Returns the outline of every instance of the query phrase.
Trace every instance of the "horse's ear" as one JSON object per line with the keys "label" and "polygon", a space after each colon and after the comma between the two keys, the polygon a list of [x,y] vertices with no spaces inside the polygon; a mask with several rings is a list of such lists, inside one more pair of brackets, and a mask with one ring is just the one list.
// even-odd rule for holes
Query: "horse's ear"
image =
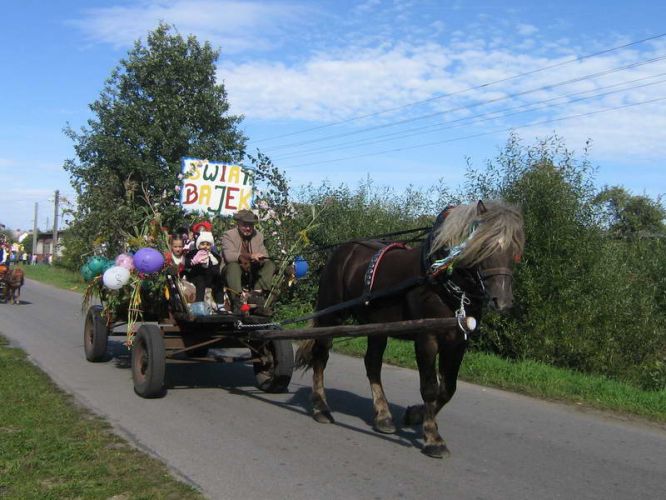
{"label": "horse's ear", "polygon": [[477,204],[477,215],[481,215],[488,211],[482,200],[479,200]]}

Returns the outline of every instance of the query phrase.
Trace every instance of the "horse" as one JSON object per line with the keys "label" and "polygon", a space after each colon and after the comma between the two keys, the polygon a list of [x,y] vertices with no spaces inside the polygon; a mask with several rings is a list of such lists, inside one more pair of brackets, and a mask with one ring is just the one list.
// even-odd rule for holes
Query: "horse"
{"label": "horse", "polygon": [[[322,270],[315,311],[331,308],[325,315],[315,317],[312,325],[316,327],[340,325],[351,315],[361,323],[378,323],[427,318],[445,318],[467,313],[480,320],[484,304],[501,312],[510,309],[513,301],[512,281],[514,264],[518,261],[525,245],[522,212],[516,207],[501,201],[480,202],[448,208],[439,215],[424,244],[413,248],[397,245],[376,259],[386,242],[351,241],[337,247]],[[424,441],[422,453],[439,459],[450,453],[439,432],[435,416],[455,394],[457,377],[468,343],[467,335],[461,330],[426,332],[397,336],[414,342],[423,404],[407,407],[403,417],[403,425],[410,426],[421,424]],[[332,343],[331,338],[304,340],[296,352],[296,366],[301,369],[313,368],[313,384],[310,398],[313,418],[319,423],[333,423],[334,419],[326,400],[324,385],[324,373]],[[388,336],[368,336],[364,361],[370,385],[375,416],[373,426],[376,431],[389,434],[397,432],[381,382],[382,360]],[[334,306],[347,301],[354,305],[340,309]],[[369,300],[357,301],[352,299],[364,296]],[[436,369],[439,354],[439,377]],[[373,288],[367,296],[369,282]],[[372,300],[372,293],[376,293],[378,299]]]}
{"label": "horse", "polygon": [[20,304],[20,290],[24,283],[24,270],[17,268],[9,268],[4,275],[3,282],[4,280],[5,287],[3,300],[6,302],[10,302],[14,304]]}

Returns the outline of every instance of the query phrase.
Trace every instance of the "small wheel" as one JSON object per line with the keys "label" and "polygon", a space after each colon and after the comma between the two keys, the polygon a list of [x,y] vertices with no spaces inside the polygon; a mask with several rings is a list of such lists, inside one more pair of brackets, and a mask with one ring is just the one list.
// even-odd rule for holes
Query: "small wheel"
{"label": "small wheel", "polygon": [[166,362],[164,342],[161,330],[157,325],[142,324],[139,328],[133,343],[131,353],[131,367],[135,393],[144,398],[154,398],[163,396],[165,392],[165,380]]}
{"label": "small wheel", "polygon": [[84,349],[86,359],[91,362],[98,362],[103,360],[106,354],[108,339],[108,328],[101,314],[102,307],[98,305],[93,305],[88,310],[85,321],[84,330]]}
{"label": "small wheel", "polygon": [[274,393],[286,392],[292,376],[294,365],[294,361],[293,350],[291,342],[287,340],[275,340],[256,345],[256,350],[263,360],[253,364],[257,385],[258,388],[265,392]]}

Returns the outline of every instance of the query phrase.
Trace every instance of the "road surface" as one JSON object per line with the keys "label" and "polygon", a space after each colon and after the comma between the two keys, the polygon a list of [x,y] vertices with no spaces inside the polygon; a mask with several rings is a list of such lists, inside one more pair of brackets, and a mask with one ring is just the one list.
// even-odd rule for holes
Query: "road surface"
{"label": "road surface", "polygon": [[[95,364],[85,361],[82,344],[81,295],[27,280],[20,305],[0,304],[0,332],[29,353],[31,359],[79,402],[108,419],[117,431],[137,446],[162,460],[180,477],[196,485],[208,498],[373,499],[413,498],[490,499],[649,499],[666,498],[666,432],[663,427],[634,422],[461,382],[456,395],[439,415],[439,426],[452,454],[444,460],[431,459],[418,452],[422,443],[418,431],[407,427],[390,436],[373,433],[370,395],[361,360],[333,354],[326,372],[329,402],[338,421],[332,425],[318,424],[307,415],[310,375],[295,374],[287,394],[271,395],[255,390],[252,367],[240,365],[169,365],[167,372],[168,394],[163,399],[143,400],[133,393],[127,353],[120,337],[110,337],[111,360]],[[383,379],[396,422],[406,406],[420,401],[416,371],[386,366]]]}

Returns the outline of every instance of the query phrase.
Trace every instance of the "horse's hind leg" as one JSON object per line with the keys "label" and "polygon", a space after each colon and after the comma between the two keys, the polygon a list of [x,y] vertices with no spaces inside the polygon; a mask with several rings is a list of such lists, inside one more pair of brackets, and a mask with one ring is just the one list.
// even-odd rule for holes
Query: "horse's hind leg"
{"label": "horse's hind leg", "polygon": [[315,340],[312,349],[312,357],[311,364],[313,371],[313,384],[311,396],[311,400],[313,411],[313,417],[317,422],[324,423],[333,423],[334,419],[326,400],[324,385],[324,372],[329,356],[329,352],[331,345],[331,339],[327,340]]}
{"label": "horse's hind leg", "polygon": [[395,433],[396,429],[390,412],[381,381],[381,371],[383,355],[387,344],[387,337],[368,337],[368,345],[364,359],[365,363],[367,376],[370,384],[372,395],[375,414],[373,428],[379,432],[388,434]]}

